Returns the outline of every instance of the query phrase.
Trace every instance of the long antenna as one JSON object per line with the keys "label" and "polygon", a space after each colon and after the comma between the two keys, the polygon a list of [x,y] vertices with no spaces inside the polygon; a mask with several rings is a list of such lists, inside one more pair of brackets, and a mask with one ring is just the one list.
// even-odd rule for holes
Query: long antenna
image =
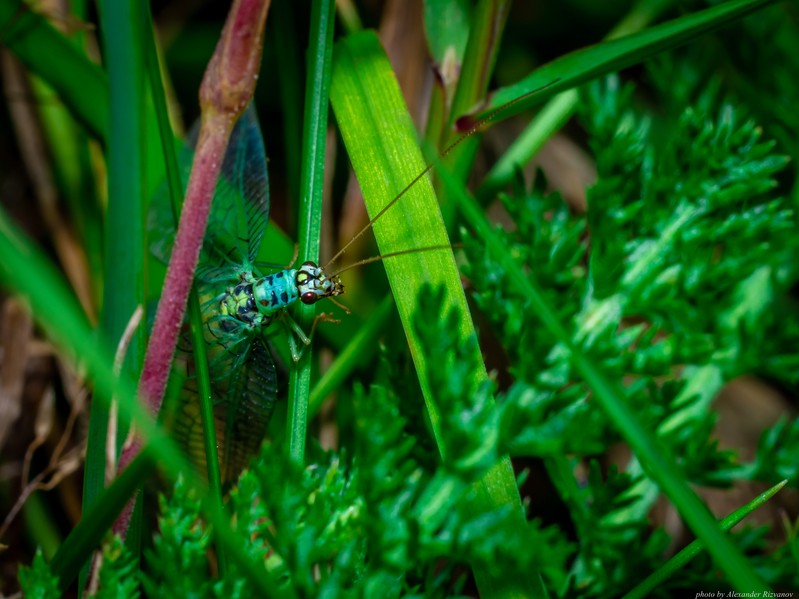
{"label": "long antenna", "polygon": [[436,245],[417,248],[412,248],[389,253],[364,259],[348,265],[327,276],[331,278],[335,277],[353,268],[364,265],[403,255],[428,251],[443,250],[450,250],[462,247],[462,244],[448,244],[444,245]]}
{"label": "long antenna", "polygon": [[437,158],[427,165],[423,171],[413,179],[359,231],[322,267],[325,271],[345,253],[347,249],[369,229],[373,227],[374,223],[380,218],[421,179],[425,176],[441,161],[465,140],[476,133],[499,114],[525,99],[557,83],[561,78],[556,78],[550,82],[526,93],[500,106],[478,121],[466,132],[447,147],[443,151]]}

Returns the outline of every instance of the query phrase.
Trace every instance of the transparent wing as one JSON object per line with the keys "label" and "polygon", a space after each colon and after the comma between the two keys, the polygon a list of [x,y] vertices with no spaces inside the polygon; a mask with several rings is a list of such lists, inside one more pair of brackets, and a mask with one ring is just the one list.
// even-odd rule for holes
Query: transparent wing
{"label": "transparent wing", "polygon": [[268,425],[271,419],[277,399],[277,379],[274,361],[264,339],[259,335],[253,341],[243,362],[243,367],[231,373],[227,387],[227,396],[221,411],[217,413],[217,422],[224,425],[224,431],[220,445],[220,465],[224,482],[231,482],[236,480],[251,458],[258,450],[266,434]]}
{"label": "transparent wing", "polygon": [[[163,181],[150,203],[147,227],[149,239],[149,248],[153,255],[164,264],[168,264],[174,243],[176,228],[176,219],[173,213],[167,182]],[[191,147],[183,146],[178,153],[179,170],[181,178],[181,189],[185,192],[190,172],[193,155]]]}
{"label": "transparent wing", "polygon": [[257,255],[268,219],[269,207],[268,179],[263,139],[254,109],[251,104],[237,123],[232,134],[223,164],[220,178],[217,188],[206,238],[211,239],[215,248],[234,248],[234,256],[227,255],[237,264],[252,263]]}
{"label": "transparent wing", "polygon": [[[250,460],[257,452],[265,436],[277,399],[277,381],[275,366],[270,351],[259,334],[237,355],[227,352],[222,352],[221,359],[233,367],[217,378],[213,374],[220,374],[216,367],[212,373],[211,389],[214,408],[219,461],[223,485],[227,487],[235,482]],[[172,427],[176,440],[184,447],[201,474],[205,476],[207,472],[197,385],[192,356],[184,352],[179,358],[184,361],[187,376],[182,388],[180,402]]]}
{"label": "transparent wing", "polygon": [[[201,256],[201,274],[238,265],[248,265],[253,262],[258,251],[268,218],[269,206],[268,180],[264,147],[260,129],[254,109],[250,106],[240,118],[231,135],[216,189]],[[167,188],[165,183],[152,200],[148,222],[148,229],[150,233],[150,249],[160,261],[168,262],[174,244],[175,224]],[[191,166],[199,125],[195,124],[187,138],[187,147],[178,155],[184,192]]]}

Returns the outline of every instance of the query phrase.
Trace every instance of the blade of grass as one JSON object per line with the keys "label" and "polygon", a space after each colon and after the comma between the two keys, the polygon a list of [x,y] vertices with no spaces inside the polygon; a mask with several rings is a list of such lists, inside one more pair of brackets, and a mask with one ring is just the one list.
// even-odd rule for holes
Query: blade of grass
{"label": "blade of grass", "polygon": [[[136,307],[144,304],[144,192],[142,184],[144,177],[143,159],[144,145],[144,49],[142,43],[144,17],[141,4],[134,0],[102,3],[101,18],[110,93],[110,122],[107,147],[108,183],[108,207],[105,221],[104,292],[100,331],[110,346],[115,346],[122,335]],[[94,403],[91,407],[84,474],[83,510],[92,505],[105,485],[106,448],[109,413],[102,403]],[[120,376],[132,380],[138,377],[144,346],[144,327],[142,323],[131,340]],[[118,456],[127,432],[127,427],[118,426],[119,436],[115,441]],[[83,583],[87,571],[83,570],[80,577]]]}
{"label": "blade of grass", "polygon": [[[28,240],[17,231],[4,212],[0,210],[0,279],[5,287],[24,298],[42,329],[67,356],[71,356],[73,362],[79,361],[93,387],[93,403],[108,408],[112,397],[118,398],[120,422],[127,428],[132,420],[143,437],[150,440],[159,457],[159,462],[176,475],[187,467],[187,463],[167,437],[158,430],[153,421],[134,397],[132,381],[125,378],[117,378],[113,369],[113,352],[106,348],[89,325],[76,299],[52,265]],[[92,506],[83,512],[83,519],[91,519]],[[80,557],[80,565],[88,558],[87,554]],[[79,575],[76,569],[69,572],[72,577]]]}
{"label": "blade of grass", "polygon": [[[425,169],[412,122],[385,54],[373,33],[366,32],[348,37],[337,44],[334,53],[331,99],[337,121],[372,218]],[[457,328],[462,341],[475,335],[452,251],[432,251],[405,255],[384,263],[416,368],[435,438],[441,438],[441,418],[426,377],[433,356],[426,356],[416,334],[413,319],[418,295],[425,283],[445,289],[446,312],[454,307],[462,317]],[[449,245],[449,240],[430,180],[425,177],[417,182],[373,227],[381,254],[418,247]],[[524,517],[510,461],[505,458],[475,484],[474,489],[480,498],[482,510],[504,505],[513,506],[521,527]],[[499,580],[479,569],[475,574],[482,597],[540,596],[540,583],[535,572],[520,573],[516,580]],[[471,385],[474,390],[488,378],[483,368],[473,373]],[[478,351],[474,363],[483,364]]]}
{"label": "blade of grass", "polygon": [[[705,548],[700,540],[695,540],[671,558],[660,568],[623,597],[623,599],[643,599],[653,595],[654,591],[680,569],[686,565]],[[752,512],[763,505],[768,501],[787,484],[788,480],[784,480],[755,498],[747,504],[733,512],[719,522],[719,526],[722,531],[727,532]]]}
{"label": "blade of grass", "polygon": [[[577,90],[569,90],[554,97],[542,108],[531,122],[503,154],[482,181],[476,193],[476,198],[483,204],[490,200],[498,190],[509,183],[519,167],[528,163],[544,145],[547,140],[569,120],[577,107],[578,95]],[[658,17],[675,0],[643,0],[635,5],[631,12],[612,30],[608,34],[606,39],[614,39],[641,30]]]}
{"label": "blade of grass", "polygon": [[[194,474],[194,469],[135,397],[132,383],[113,374],[112,351],[103,348],[92,331],[74,296],[51,264],[30,241],[18,233],[4,211],[0,210],[0,283],[27,301],[36,320],[43,330],[65,354],[79,361],[94,389],[94,401],[108,406],[113,396],[118,400],[120,420],[127,428],[132,422],[148,445],[146,453],[158,456],[158,464],[172,478],[182,475],[203,499],[202,510],[214,527],[214,532],[231,557],[264,596],[282,596],[277,584],[261,564],[256,563],[244,553],[242,546],[247,540],[235,535],[223,513],[205,498],[207,491]],[[120,484],[113,483],[82,516],[83,525],[76,527],[56,553],[54,562],[61,576],[59,583],[63,589],[70,585],[107,530],[107,523],[103,528],[93,524],[112,518],[116,509],[127,501],[129,491],[141,484],[147,474],[146,460],[138,463]]]}
{"label": "blade of grass", "polygon": [[[608,41],[567,54],[541,67],[516,84],[502,88],[493,93],[488,101],[472,112],[459,118],[458,125],[461,130],[465,130],[509,102],[515,102],[495,117],[495,122],[512,116],[559,93],[604,74],[622,69],[641,62],[654,54],[679,46],[772,4],[775,0],[731,0],[714,7],[678,18],[625,37]],[[535,94],[530,93],[554,81],[555,83]]]}
{"label": "blade of grass", "polygon": [[[92,167],[89,143],[89,138],[57,96],[54,90],[39,77],[32,76],[31,87],[43,131],[48,141],[48,151],[52,159],[52,166],[56,181],[69,212],[70,226],[74,228],[82,246],[82,252],[88,264],[88,273],[98,273],[103,271],[103,219]],[[92,277],[89,281],[89,299],[88,306],[89,318],[93,323],[97,323],[102,291],[102,281],[100,277]]]}
{"label": "blade of grass", "polygon": [[[631,447],[649,475],[656,481],[692,530],[709,550],[719,568],[725,573],[732,584],[740,591],[766,591],[766,587],[734,545],[722,533],[705,505],[688,486],[674,462],[655,437],[645,430],[624,400],[624,393],[617,383],[608,379],[575,344],[533,278],[533,274],[528,272],[528,276],[510,277],[511,281],[529,302],[531,308],[554,337],[569,350],[573,366],[593,392],[593,396]],[[488,250],[493,253],[507,271],[515,272],[519,267],[495,234],[477,202],[467,192],[457,177],[446,169],[440,167],[439,175],[456,200],[461,214],[468,224],[485,243]]]}
{"label": "blade of grass", "polygon": [[4,0],[0,5],[0,43],[10,49],[31,71],[36,73],[49,83],[76,117],[95,135],[102,139],[107,139],[109,124],[108,119],[109,93],[108,82],[102,69],[89,61],[71,41],[57,31],[42,17],[34,12],[21,0]]}
{"label": "blade of grass", "polygon": [[[75,572],[88,567],[87,558],[97,546],[120,512],[142,483],[154,474],[156,465],[155,452],[151,449],[140,455],[108,488],[103,489],[91,506],[62,544],[50,564],[53,574],[58,576],[60,588],[65,589],[71,584]],[[91,517],[85,517],[90,513]]]}
{"label": "blade of grass", "polygon": [[[324,0],[312,4],[309,56],[309,64],[306,81],[306,91],[303,133],[303,155],[301,184],[302,200],[300,213],[302,217],[298,233],[300,261],[318,262],[320,251],[321,220],[325,163],[325,150],[330,82],[335,3],[331,0]],[[289,452],[292,459],[303,464],[308,420],[308,407],[312,362],[309,348],[291,370],[289,382]],[[315,313],[315,306],[300,304],[296,310],[300,327],[310,331]]]}
{"label": "blade of grass", "polygon": [[[469,28],[469,36],[455,94],[445,122],[444,135],[439,151],[450,146],[456,139],[459,133],[451,127],[455,117],[465,113],[486,95],[491,76],[494,70],[511,2],[504,0],[480,0],[473,10]],[[475,157],[479,141],[477,137],[472,136],[452,150],[450,159],[454,171],[464,180]],[[453,208],[444,191],[442,202],[446,223],[452,222]]]}
{"label": "blade of grass", "polygon": [[469,38],[472,9],[470,3],[465,0],[424,0],[424,24],[427,43],[436,74],[430,101],[425,136],[426,143],[433,147],[439,148],[444,141],[443,136],[449,115],[449,111],[462,69],[464,55]]}

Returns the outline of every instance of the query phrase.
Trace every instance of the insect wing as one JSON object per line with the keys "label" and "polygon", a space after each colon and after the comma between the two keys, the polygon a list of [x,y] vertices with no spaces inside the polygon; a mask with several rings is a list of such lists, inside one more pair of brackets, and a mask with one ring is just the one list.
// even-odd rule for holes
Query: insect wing
{"label": "insect wing", "polygon": [[215,248],[235,248],[234,255],[226,257],[237,264],[254,263],[260,246],[269,214],[269,196],[266,160],[262,135],[254,109],[251,104],[234,127],[225,157],[216,191],[206,239],[210,238]]}
{"label": "insect wing", "polygon": [[[160,186],[158,190],[151,200],[149,209],[147,226],[148,230],[150,252],[160,261],[168,265],[174,243],[176,228],[176,219],[173,211],[167,183],[165,180]],[[182,146],[178,153],[179,172],[181,179],[181,188],[185,193],[194,153],[192,147]]]}
{"label": "insect wing", "polygon": [[[237,266],[249,267],[254,261],[262,240],[269,212],[268,178],[263,140],[254,109],[250,106],[237,122],[231,135],[216,189],[202,251],[198,277],[208,281],[235,277]],[[166,183],[152,200],[148,222],[148,228],[151,237],[150,248],[153,254],[164,263],[168,263],[175,239],[175,223]],[[195,124],[187,137],[187,144],[178,156],[184,192],[187,184],[200,124]]]}
{"label": "insect wing", "polygon": [[[277,400],[277,381],[275,365],[270,352],[262,338],[258,335],[236,347],[237,352],[223,351],[217,358],[213,372],[219,374],[223,366],[229,366],[219,378],[212,375],[211,385],[219,461],[223,485],[227,487],[235,482],[262,443]],[[172,428],[175,438],[184,448],[203,476],[207,474],[207,467],[197,384],[191,352],[184,352],[178,357],[183,362],[187,375],[182,388],[179,407],[173,421]]]}
{"label": "insect wing", "polygon": [[217,423],[224,426],[224,432],[221,436],[220,449],[220,463],[223,481],[230,482],[236,480],[251,458],[258,450],[265,436],[277,399],[277,379],[275,365],[270,351],[262,337],[258,335],[253,340],[243,360],[242,367],[232,373],[228,380],[224,404],[217,409]]}

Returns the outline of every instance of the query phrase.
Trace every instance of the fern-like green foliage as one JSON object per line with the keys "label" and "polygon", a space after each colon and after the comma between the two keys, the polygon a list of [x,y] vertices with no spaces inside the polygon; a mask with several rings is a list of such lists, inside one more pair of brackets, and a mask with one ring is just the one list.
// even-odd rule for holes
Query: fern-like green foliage
{"label": "fern-like green foliage", "polygon": [[161,496],[160,503],[159,533],[155,535],[152,549],[146,552],[148,571],[143,577],[143,587],[148,597],[165,597],[185,596],[214,597],[235,599],[242,596],[243,582],[231,577],[215,580],[210,576],[210,567],[207,556],[211,538],[210,532],[200,519],[200,501],[179,478],[170,497]]}
{"label": "fern-like green foliage", "polygon": [[[559,585],[564,584],[565,560],[572,550],[559,531],[533,522],[521,530],[507,509],[486,513],[476,512],[469,483],[475,468],[425,470],[412,457],[414,442],[398,409],[399,398],[378,385],[367,394],[361,389],[357,394],[357,440],[351,465],[331,454],[309,469],[298,468],[282,451],[268,445],[232,491],[229,503],[236,529],[247,552],[297,596],[336,597],[368,597],[424,592],[425,596],[440,597],[455,595],[465,580],[466,564],[476,564],[509,576],[536,563]],[[158,597],[180,592],[181,596],[247,597],[255,592],[234,563],[223,581],[209,578],[208,547],[209,536],[198,517],[198,504],[179,481],[170,499],[162,498],[159,530],[152,549],[147,554],[147,572],[143,579],[146,596]],[[120,578],[119,561],[103,565],[119,571],[103,575],[108,581]]]}
{"label": "fern-like green foliage", "polygon": [[658,494],[634,460],[620,474],[612,468],[604,473],[590,460],[584,486],[574,485],[574,465],[594,454],[603,453],[619,440],[571,365],[568,352],[541,329],[525,298],[509,291],[508,277],[533,276],[583,349],[608,376],[625,382],[625,394],[641,420],[669,446],[690,482],[725,487],[743,475],[758,480],[796,479],[797,469],[779,443],[795,448],[796,424],[783,423],[764,435],[756,464],[741,465],[733,452],[720,450],[711,436],[715,418],[709,404],[725,382],[746,373],[769,373],[791,383],[797,374],[783,367],[796,361],[796,325],[781,326],[774,309],[796,277],[790,259],[796,249],[795,215],[789,202],[775,193],[777,175],[787,162],[743,109],[720,98],[712,85],[671,121],[656,120],[633,101],[633,88],[613,77],[585,89],[580,117],[596,157],[598,182],[588,191],[588,215],[573,215],[558,194],[548,194],[542,177],[530,191],[519,184],[504,204],[517,228],[499,233],[520,267],[509,273],[475,241],[465,240],[470,262],[465,269],[476,290],[475,300],[492,323],[507,355],[514,381],[491,418],[501,423],[493,452],[544,458],[551,477],[568,508],[580,542],[568,592],[604,593],[632,585],[640,572],[653,568],[666,544],[662,532],[645,538],[647,512]]}
{"label": "fern-like green foliage", "polygon": [[139,587],[138,564],[119,537],[114,535],[103,547],[102,554],[102,564],[100,568],[97,592],[92,596],[96,599],[138,599],[140,595]]}
{"label": "fern-like green foliage", "polygon": [[58,586],[58,580],[52,573],[40,549],[38,549],[30,567],[22,565],[19,566],[18,578],[20,585],[20,589],[24,597],[35,599],[53,599],[61,596]]}

